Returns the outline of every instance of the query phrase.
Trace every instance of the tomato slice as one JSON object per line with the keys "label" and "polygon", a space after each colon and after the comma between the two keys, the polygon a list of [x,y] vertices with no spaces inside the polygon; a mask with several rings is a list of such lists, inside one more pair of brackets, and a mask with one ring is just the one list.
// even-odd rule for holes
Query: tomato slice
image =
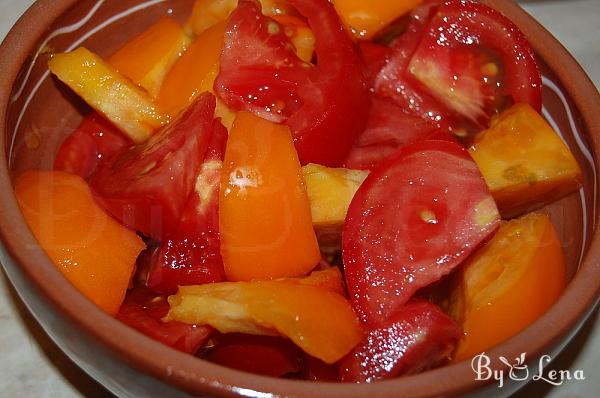
{"label": "tomato slice", "polygon": [[337,366],[328,364],[319,359],[304,353],[301,372],[301,379],[316,382],[338,382],[339,380]]}
{"label": "tomato slice", "polygon": [[300,369],[301,350],[288,339],[272,336],[262,336],[234,333],[217,336],[215,347],[209,350],[203,357],[212,362],[232,368],[248,372],[267,376],[278,377],[297,373]]}
{"label": "tomato slice", "polygon": [[141,287],[137,287],[129,291],[124,302],[116,316],[116,318],[133,328],[148,336],[182,352],[191,353],[195,353],[205,342],[213,331],[211,327],[191,325],[175,321],[169,322],[163,322],[161,319],[169,312],[169,305],[165,297],[157,295],[147,289]]}
{"label": "tomato slice", "polygon": [[146,142],[132,148],[98,170],[91,178],[90,183],[100,202],[111,214],[125,225],[159,241],[163,240],[167,232],[172,231],[178,226],[181,215],[192,190],[213,129],[213,118],[215,107],[215,97],[211,94],[205,93],[174,121],[156,133]]}
{"label": "tomato slice", "polygon": [[324,0],[290,1],[306,19],[316,38],[315,48],[318,64],[314,66],[299,59],[292,44],[279,23],[261,13],[260,4],[254,0],[241,0],[237,8],[229,18],[220,72],[215,83],[215,91],[227,105],[237,110],[247,110],[273,122],[286,123],[291,129],[297,151],[302,164],[313,162],[335,167],[342,162],[356,137],[365,126],[370,103],[363,64],[332,5]]}
{"label": "tomato slice", "polygon": [[407,72],[409,63],[423,36],[428,22],[437,9],[441,1],[426,1],[409,15],[409,21],[405,30],[393,43],[387,62],[379,72],[375,80],[375,91],[377,95],[389,98],[406,112],[414,114],[431,123],[437,124],[448,119],[449,115],[447,110],[427,92],[423,90],[418,81]]}
{"label": "tomato slice", "polygon": [[299,82],[307,78],[307,65],[296,56],[293,46],[282,25],[273,19],[262,14],[260,2],[253,0],[242,0],[228,19],[224,46],[222,54],[220,71],[214,85],[215,91],[228,106],[237,111],[246,110],[272,122],[280,123],[284,121],[300,107],[297,89]]}
{"label": "tomato slice", "polygon": [[225,280],[225,276],[222,258],[220,252],[220,244],[218,210],[219,186],[223,158],[228,135],[226,128],[216,119],[206,156],[196,180],[195,188],[189,198],[182,215],[177,229],[170,234],[152,258],[147,280],[147,286],[158,293],[171,294],[175,293],[179,285],[194,285],[213,282],[219,282]]}
{"label": "tomato slice", "polygon": [[316,38],[315,50],[317,59],[317,65],[310,75],[310,83],[300,86],[299,95],[303,104],[302,108],[291,116],[287,123],[291,128],[302,164],[313,163],[334,167],[341,165],[352,146],[356,138],[365,127],[370,107],[369,89],[364,65],[332,4],[324,0],[288,0],[306,18]]}
{"label": "tomato slice", "polygon": [[537,110],[541,111],[541,76],[536,63],[534,53],[521,31],[509,20],[497,11],[485,5],[468,0],[450,0],[441,5],[427,27],[425,33],[411,59],[407,69],[427,90],[434,97],[452,111],[481,126],[486,126],[493,115],[514,103],[524,102],[529,104]]}
{"label": "tomato slice", "polygon": [[449,359],[462,335],[461,329],[435,305],[423,300],[414,300],[402,307],[388,322],[367,331],[364,339],[353,351],[340,362],[339,371],[342,381],[351,382],[370,382],[402,375],[417,373],[440,364]]}
{"label": "tomato slice", "polygon": [[447,128],[440,128],[441,123],[433,123],[420,117],[414,113],[406,112],[389,99],[378,97],[374,97],[366,129],[359,136],[345,162],[345,167],[355,169],[372,169],[380,161],[394,152],[399,148],[417,141],[427,139],[435,139],[455,141],[454,137],[450,134]]}
{"label": "tomato slice", "polygon": [[347,215],[343,232],[343,258],[347,284],[354,306],[363,322],[372,324],[384,322],[420,288],[438,280],[451,271],[500,225],[498,210],[478,169],[466,150],[457,144],[443,141],[423,141],[403,148],[376,166],[354,196]]}
{"label": "tomato slice", "polygon": [[74,132],[69,135],[61,145],[55,159],[54,169],[76,174],[86,179],[95,171],[97,167],[102,167],[105,162],[111,161],[113,157],[133,144],[131,140],[126,136],[115,126],[95,111],[86,116]]}

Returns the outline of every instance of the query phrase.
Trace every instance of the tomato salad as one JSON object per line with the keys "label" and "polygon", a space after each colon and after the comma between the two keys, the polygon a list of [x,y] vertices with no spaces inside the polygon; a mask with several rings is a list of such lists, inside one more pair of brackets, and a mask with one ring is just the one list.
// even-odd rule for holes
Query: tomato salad
{"label": "tomato salad", "polygon": [[580,188],[582,174],[571,152],[541,115],[541,78],[532,49],[519,29],[498,11],[471,0],[414,0],[367,2],[352,0],[197,0],[185,27],[165,16],[106,60],[85,48],[51,56],[49,70],[94,109],[61,145],[52,171],[29,171],[18,178],[14,187],[28,225],[55,264],[78,289],[103,310],[150,337],[176,349],[222,365],[271,376],[318,381],[370,382],[411,374],[471,357],[517,334],[547,310],[560,295],[566,282],[564,253],[549,216],[537,209]]}

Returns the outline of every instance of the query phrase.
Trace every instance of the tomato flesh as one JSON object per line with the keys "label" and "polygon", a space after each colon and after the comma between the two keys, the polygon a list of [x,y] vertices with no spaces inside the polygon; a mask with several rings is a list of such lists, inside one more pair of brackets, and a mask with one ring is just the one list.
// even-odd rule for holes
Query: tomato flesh
{"label": "tomato flesh", "polygon": [[366,127],[355,143],[344,164],[346,168],[359,169],[373,169],[377,163],[403,146],[425,139],[434,139],[454,141],[454,137],[445,129],[440,129],[440,125],[426,120],[413,113],[407,112],[388,99],[375,96]]}
{"label": "tomato flesh", "polygon": [[118,156],[114,161],[97,170],[90,180],[91,185],[99,201],[111,214],[125,225],[161,242],[168,231],[172,231],[178,226],[181,215],[193,187],[213,129],[213,118],[215,106],[215,97],[206,92],[174,121],[156,133],[147,141]]}
{"label": "tomato flesh", "polygon": [[436,281],[451,271],[497,228],[499,221],[498,210],[478,169],[466,150],[454,143],[442,141],[423,141],[403,148],[377,165],[354,196],[347,214],[343,234],[343,257],[347,285],[355,309],[364,323],[373,324],[384,322],[419,289]]}
{"label": "tomato flesh", "polygon": [[152,258],[149,273],[147,279],[147,286],[158,293],[171,294],[175,293],[179,285],[194,285],[213,282],[219,282],[225,280],[225,276],[220,249],[218,210],[219,187],[222,164],[227,138],[227,132],[220,122],[215,120],[212,134],[207,152],[196,181],[196,185],[185,207],[177,229],[167,237],[159,249]]}
{"label": "tomato flesh", "polygon": [[234,333],[220,335],[217,339],[215,347],[209,350],[203,357],[210,361],[221,365],[251,373],[274,377],[280,377],[297,373],[300,369],[301,350],[289,340],[281,337],[269,336],[262,336]]}
{"label": "tomato flesh", "polygon": [[353,351],[340,362],[339,370],[341,381],[352,382],[370,382],[402,375],[417,373],[439,364],[448,359],[462,335],[460,328],[436,306],[424,300],[416,300],[408,303],[399,310],[388,322],[368,330],[364,339]]}
{"label": "tomato flesh", "polygon": [[148,290],[142,287],[137,287],[128,292],[124,302],[116,316],[119,320],[142,333],[171,347],[183,352],[190,353],[195,353],[204,343],[208,338],[212,332],[212,327],[191,325],[175,321],[169,322],[163,322],[161,319],[169,312],[169,305],[165,297],[159,296]]}
{"label": "tomato flesh", "polygon": [[540,112],[541,108],[541,78],[532,49],[519,29],[509,20],[497,11],[485,5],[469,1],[449,0],[442,5],[430,21],[408,66],[409,71],[426,89],[432,95],[449,109],[479,125],[486,126],[491,116],[514,103],[526,102]]}
{"label": "tomato flesh", "polygon": [[365,126],[370,104],[364,66],[344,27],[331,4],[322,0],[290,1],[306,19],[316,38],[315,48],[318,64],[314,66],[299,59],[292,44],[279,23],[261,13],[260,4],[254,0],[242,0],[229,18],[224,50],[221,59],[221,70],[215,82],[215,92],[231,107],[237,110],[247,110],[273,122],[284,123],[290,127],[301,163],[317,163],[329,166],[340,165],[355,139]]}
{"label": "tomato flesh", "polygon": [[106,119],[96,112],[93,112],[85,117],[81,123],[74,132],[69,135],[61,145],[55,159],[54,169],[76,174],[86,179],[99,167],[103,166],[105,162],[109,162],[113,157],[133,144],[131,140],[126,136],[115,126]]}

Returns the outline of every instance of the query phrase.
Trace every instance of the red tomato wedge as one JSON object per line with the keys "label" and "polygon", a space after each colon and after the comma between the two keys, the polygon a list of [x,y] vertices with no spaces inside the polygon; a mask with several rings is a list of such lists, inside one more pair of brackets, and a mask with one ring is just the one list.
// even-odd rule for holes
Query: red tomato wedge
{"label": "red tomato wedge", "polygon": [[281,337],[248,335],[248,334],[231,333],[220,335],[216,340],[216,345],[203,356],[207,360],[224,366],[248,372],[267,376],[278,377],[297,373],[300,369],[301,350],[289,340]]}
{"label": "red tomato wedge", "polygon": [[260,2],[253,0],[242,0],[228,19],[224,45],[221,57],[220,71],[214,85],[215,91],[228,106],[237,111],[246,110],[272,122],[281,123],[300,108],[300,104],[297,91],[299,83],[307,79],[309,65],[300,60],[295,53],[294,48],[282,25],[273,19],[262,14]]}
{"label": "red tomato wedge", "polygon": [[226,280],[220,250],[220,244],[218,210],[219,187],[222,164],[227,138],[227,131],[220,121],[215,120],[208,150],[197,177],[195,187],[189,198],[182,215],[177,229],[167,237],[157,252],[152,256],[150,269],[147,279],[147,286],[157,292],[167,294],[175,294],[179,285],[195,285]]}
{"label": "red tomato wedge", "polygon": [[422,84],[426,91],[452,111],[481,126],[486,126],[492,116],[512,104],[522,102],[528,103],[539,112],[541,108],[541,78],[533,51],[521,31],[509,20],[500,13],[485,5],[468,0],[449,0],[439,7],[428,25],[408,66],[408,71]]}
{"label": "red tomato wedge", "polygon": [[372,169],[380,161],[394,152],[401,147],[421,140],[432,139],[455,141],[454,137],[450,134],[448,128],[440,128],[440,123],[433,123],[420,117],[414,113],[407,112],[388,99],[375,96],[366,128],[355,143],[344,164],[346,168],[359,169]]}
{"label": "red tomato wedge", "polygon": [[124,302],[116,316],[116,318],[133,328],[148,336],[182,352],[191,353],[195,353],[205,342],[213,331],[213,329],[207,326],[196,326],[174,321],[172,322],[163,322],[161,319],[169,312],[169,305],[165,297],[159,296],[144,288],[138,287],[128,292]]}
{"label": "red tomato wedge", "polygon": [[86,179],[95,171],[97,167],[102,167],[105,162],[110,162],[113,157],[133,144],[134,143],[115,126],[96,112],[93,112],[85,117],[81,123],[74,132],[69,135],[61,145],[55,159],[54,169],[76,174]]}
{"label": "red tomato wedge", "polygon": [[253,0],[241,0],[237,9],[230,15],[221,62],[220,72],[215,82],[215,92],[233,109],[250,111],[270,121],[287,124],[291,130],[301,163],[317,163],[330,166],[338,166],[343,161],[357,135],[362,131],[366,122],[370,103],[364,67],[355,47],[331,4],[325,0],[290,1],[307,20],[316,38],[315,48],[318,64],[314,66],[299,59],[294,52],[294,48],[281,25],[271,18],[262,15],[259,2]]}
{"label": "red tomato wedge", "polygon": [[416,115],[429,122],[437,124],[448,119],[448,111],[427,92],[423,90],[420,84],[407,72],[409,63],[421,40],[428,22],[441,1],[428,1],[418,7],[410,14],[408,24],[405,31],[394,41],[387,62],[379,72],[375,79],[375,91],[377,95],[389,98],[406,112]]}
{"label": "red tomato wedge", "polygon": [[163,240],[167,233],[178,227],[179,221],[190,194],[193,190],[201,163],[205,155],[213,127],[213,118],[215,107],[215,97],[211,94],[205,93],[175,120],[161,130],[157,132],[147,141],[118,156],[114,161],[99,169],[91,178],[90,183],[99,201],[111,214],[125,225],[159,241]]}
{"label": "red tomato wedge", "polygon": [[348,382],[370,382],[404,375],[417,373],[440,364],[449,359],[462,335],[462,330],[435,305],[423,300],[415,300],[406,304],[384,324],[368,330],[364,339],[349,355],[342,359],[339,365],[340,380]]}
{"label": "red tomato wedge", "polygon": [[450,272],[499,226],[498,211],[485,182],[468,152],[457,144],[444,141],[423,141],[403,148],[377,165],[359,189],[351,202],[345,222],[342,239],[344,267],[347,285],[354,307],[362,321],[368,324],[378,324],[386,321],[393,313],[404,305],[417,290],[434,282]]}

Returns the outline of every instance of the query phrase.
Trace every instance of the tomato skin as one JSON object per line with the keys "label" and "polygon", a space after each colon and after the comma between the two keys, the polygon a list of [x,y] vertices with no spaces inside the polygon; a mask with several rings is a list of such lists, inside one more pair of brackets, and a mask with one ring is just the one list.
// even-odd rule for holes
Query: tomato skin
{"label": "tomato skin", "polygon": [[[289,3],[305,16],[316,38],[315,50],[318,62],[309,85],[301,86],[299,93],[304,106],[286,122],[291,128],[299,154],[301,164],[316,163],[331,167],[339,166],[347,155],[353,143],[366,124],[370,107],[369,90],[365,67],[332,4],[324,0],[290,0]],[[314,93],[313,84],[319,89]]]}
{"label": "tomato skin", "polygon": [[162,241],[168,232],[176,230],[183,210],[193,187],[212,132],[215,98],[210,93],[204,93],[174,121],[156,133],[147,141],[120,155],[111,162],[98,170],[91,178],[90,182],[98,200],[111,214],[125,225],[142,233],[158,241]]}
{"label": "tomato skin", "polygon": [[131,140],[126,136],[115,126],[95,111],[86,116],[76,130],[69,135],[61,145],[55,159],[54,169],[76,174],[86,179],[95,171],[97,167],[101,167],[104,163],[110,161],[113,157],[133,144]]}
{"label": "tomato skin", "polygon": [[437,365],[448,359],[462,335],[461,329],[435,305],[423,300],[414,300],[401,307],[386,323],[368,329],[363,340],[350,354],[340,361],[339,372],[341,380],[347,382],[371,382],[403,375],[417,373]]}
{"label": "tomato skin", "polygon": [[177,229],[169,235],[156,253],[152,256],[150,268],[146,283],[148,287],[157,292],[167,294],[175,294],[179,285],[193,285],[225,281],[225,275],[220,250],[220,243],[218,213],[218,206],[220,175],[227,137],[227,131],[219,121],[215,120],[209,146],[196,184],[202,184],[200,192],[195,188],[189,198],[184,210]]}
{"label": "tomato skin", "polygon": [[224,49],[221,59],[221,70],[215,82],[215,92],[231,107],[237,110],[248,110],[272,122],[285,123],[290,127],[301,164],[316,163],[334,167],[340,165],[354,141],[365,125],[370,105],[365,67],[335,10],[327,0],[289,1],[306,19],[316,38],[315,50],[319,65],[314,66],[301,61],[293,51],[293,46],[283,32],[281,25],[261,13],[259,3],[254,0],[242,0],[229,19]]}
{"label": "tomato skin", "polygon": [[182,352],[191,353],[195,353],[204,343],[213,331],[211,327],[190,325],[176,321],[168,322],[163,322],[161,319],[169,312],[169,305],[165,297],[158,296],[146,288],[141,287],[137,287],[129,291],[124,302],[116,316],[116,318],[131,327],[148,336]]}
{"label": "tomato skin", "polygon": [[422,141],[402,148],[376,166],[354,196],[347,214],[342,237],[343,257],[347,285],[355,309],[364,323],[372,325],[383,322],[407,301],[418,289],[438,280],[451,271],[481,242],[496,230],[499,224],[498,211],[482,176],[466,150],[454,143],[442,141]]}
{"label": "tomato skin", "polygon": [[291,341],[281,337],[252,335],[237,333],[222,334],[217,338],[215,347],[209,350],[203,357],[210,361],[221,365],[251,373],[274,377],[280,377],[298,372],[300,368],[301,351]]}
{"label": "tomato skin", "polygon": [[[469,0],[448,0],[440,7],[429,23],[408,66],[409,73],[422,83],[426,91],[442,103],[447,109],[482,126],[486,126],[491,116],[501,110],[508,104],[523,102],[528,103],[539,112],[541,108],[541,75],[536,63],[533,51],[518,27],[497,11],[485,5]],[[485,72],[486,62],[491,62],[492,70]]]}

